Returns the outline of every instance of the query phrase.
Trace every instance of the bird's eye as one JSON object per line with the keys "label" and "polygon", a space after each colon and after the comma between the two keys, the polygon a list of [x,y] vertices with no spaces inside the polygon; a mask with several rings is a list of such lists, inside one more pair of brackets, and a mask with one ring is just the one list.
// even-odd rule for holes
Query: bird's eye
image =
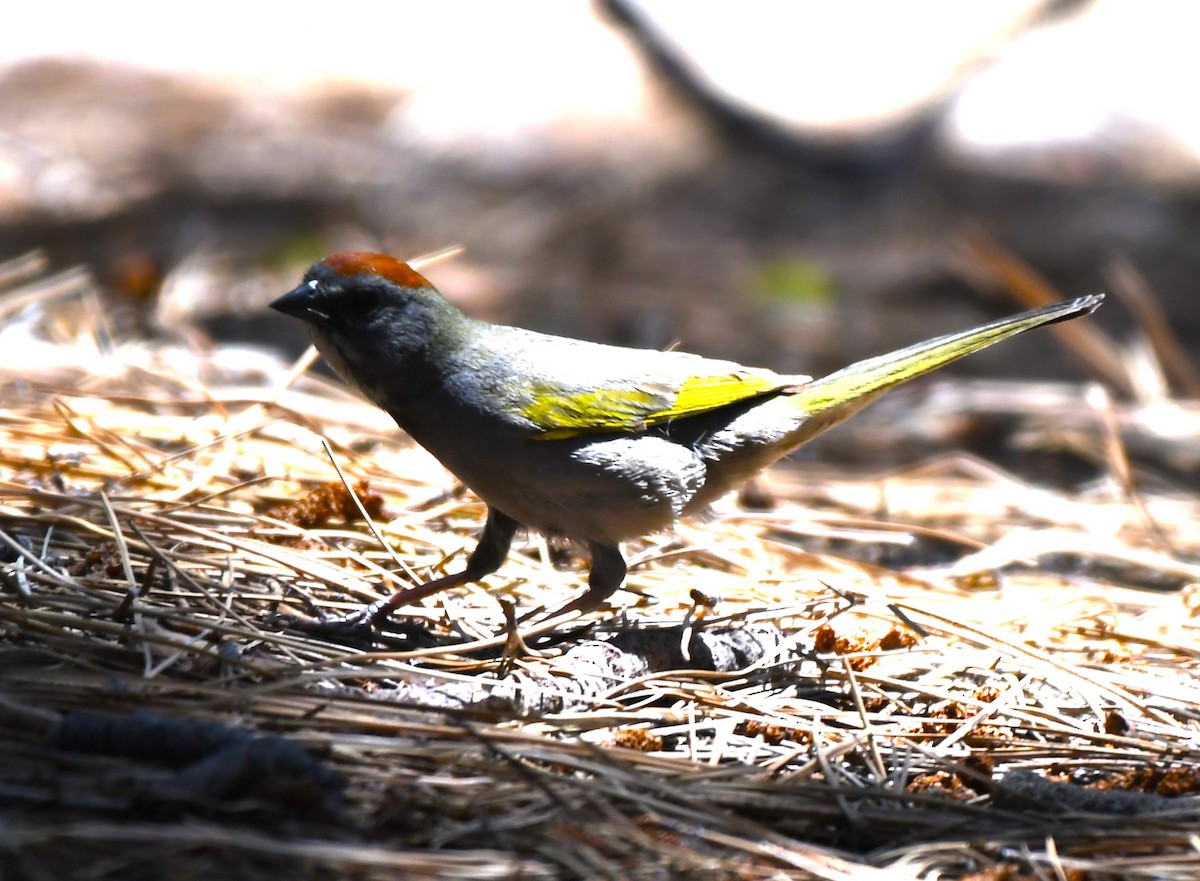
{"label": "bird's eye", "polygon": [[342,306],[345,315],[359,321],[368,321],[383,307],[384,297],[382,292],[376,290],[366,289],[352,292],[343,298]]}

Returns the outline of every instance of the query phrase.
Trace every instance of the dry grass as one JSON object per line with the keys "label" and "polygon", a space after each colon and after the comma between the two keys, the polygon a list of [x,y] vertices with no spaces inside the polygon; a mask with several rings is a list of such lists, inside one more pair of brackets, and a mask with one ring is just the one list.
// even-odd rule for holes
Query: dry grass
{"label": "dry grass", "polygon": [[[0,715],[1,875],[17,877],[235,877],[482,878],[637,877],[740,878],[1191,878],[1200,874],[1195,828],[1200,692],[1200,500],[1192,493],[1147,483],[1124,456],[1120,427],[1146,411],[1078,393],[1073,434],[1052,440],[1101,466],[1103,476],[1076,493],[1037,487],[967,457],[946,457],[898,473],[841,474],[817,467],[781,469],[769,480],[770,511],[727,506],[714,520],[641,542],[618,610],[573,623],[521,625],[524,652],[507,625],[506,601],[521,615],[556,606],[582,590],[586,566],[574,554],[529,537],[496,577],[413,608],[372,652],[281,631],[275,614],[348,611],[395,583],[457,567],[482,520],[483,508],[375,411],[338,387],[259,355],[162,343],[113,343],[83,275],[35,281],[35,268],[10,264],[0,272],[16,288],[0,304]],[[214,747],[182,747],[199,720],[225,723]],[[86,727],[78,711],[162,714],[109,721],[101,735]],[[314,764],[279,758],[285,741],[238,734],[286,735]],[[368,526],[344,486],[354,486],[372,519]],[[727,655],[705,649],[724,638],[737,648]]]}

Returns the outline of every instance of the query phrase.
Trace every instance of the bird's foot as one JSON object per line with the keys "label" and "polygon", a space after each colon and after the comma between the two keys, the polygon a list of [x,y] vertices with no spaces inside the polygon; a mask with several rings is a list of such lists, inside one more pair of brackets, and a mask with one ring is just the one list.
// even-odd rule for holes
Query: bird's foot
{"label": "bird's foot", "polygon": [[284,614],[275,615],[271,621],[277,626],[340,644],[368,648],[376,642],[383,624],[391,614],[392,608],[387,598],[365,606],[354,612],[334,617],[312,617]]}

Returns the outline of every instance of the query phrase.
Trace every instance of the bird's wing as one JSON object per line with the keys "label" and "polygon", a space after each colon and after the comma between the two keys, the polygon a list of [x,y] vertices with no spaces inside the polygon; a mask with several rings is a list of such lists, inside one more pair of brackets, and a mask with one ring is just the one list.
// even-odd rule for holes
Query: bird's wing
{"label": "bird's wing", "polygon": [[780,376],[767,371],[757,372],[746,370],[710,375],[691,375],[676,383],[645,381],[570,391],[537,384],[528,389],[530,396],[521,414],[539,430],[538,439],[551,440],[570,438],[592,433],[637,432],[675,420],[699,415],[754,398],[794,391],[809,378]]}

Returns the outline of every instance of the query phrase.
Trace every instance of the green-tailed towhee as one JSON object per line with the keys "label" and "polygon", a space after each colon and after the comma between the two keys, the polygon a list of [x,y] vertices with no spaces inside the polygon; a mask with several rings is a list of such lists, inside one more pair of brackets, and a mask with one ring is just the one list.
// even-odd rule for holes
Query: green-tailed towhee
{"label": "green-tailed towhee", "polygon": [[319,350],[343,378],[389,414],[410,435],[487,503],[489,517],[463,572],[401,591],[346,620],[375,626],[396,609],[441,590],[477,579],[498,570],[520,525],[585,544],[593,557],[587,591],[559,611],[595,609],[622,584],[626,569],[619,542],[669,527],[678,517],[695,512],[900,383],[1001,340],[1039,326],[1088,314],[1102,302],[1102,293],[1038,309],[868,359],[815,381],[678,352],[621,348],[472,320],[444,299],[423,276],[392,256],[375,253],[340,253],[314,263],[299,287],[272,303],[273,308],[307,322]]}

